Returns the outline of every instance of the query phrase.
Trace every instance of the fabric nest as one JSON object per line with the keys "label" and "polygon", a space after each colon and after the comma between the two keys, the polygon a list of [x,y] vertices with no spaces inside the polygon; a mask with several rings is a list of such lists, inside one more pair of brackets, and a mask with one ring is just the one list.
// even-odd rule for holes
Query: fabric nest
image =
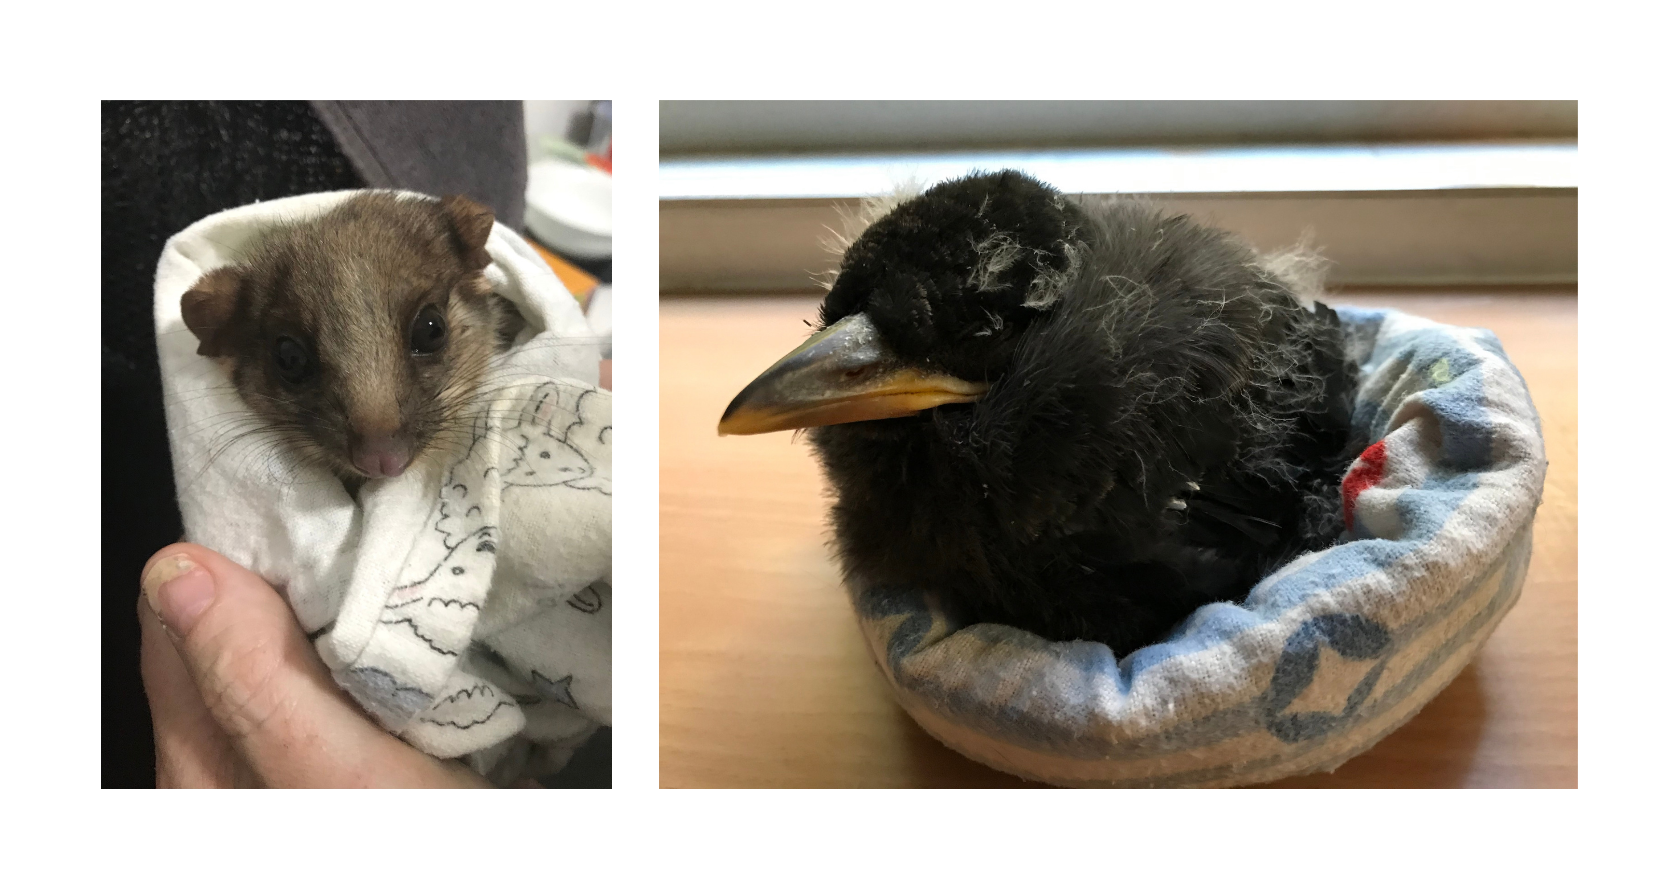
{"label": "fabric nest", "polygon": [[916,591],[878,587],[853,577],[850,594],[871,652],[904,709],[933,736],[971,759],[1023,777],[1066,786],[1217,787],[1254,784],[1336,768],[1409,720],[1466,666],[1519,596],[1531,552],[1532,528],[1546,469],[1539,419],[1522,378],[1490,331],[1446,326],[1393,311],[1341,308],[1349,355],[1361,365],[1355,419],[1373,443],[1350,468],[1341,488],[1348,530],[1337,545],[1295,560],[1258,584],[1243,603],[1214,603],[1199,609],[1161,642],[1122,655],[1091,641],[1055,642],[1000,624],[955,627],[932,598]]}

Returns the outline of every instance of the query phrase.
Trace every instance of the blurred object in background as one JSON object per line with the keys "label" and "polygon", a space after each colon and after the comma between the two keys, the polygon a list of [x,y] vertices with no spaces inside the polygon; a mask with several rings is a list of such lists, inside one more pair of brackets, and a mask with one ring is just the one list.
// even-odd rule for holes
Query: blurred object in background
{"label": "blurred object in background", "polygon": [[572,143],[582,146],[588,155],[605,159],[604,169],[610,171],[610,158],[612,127],[611,101],[598,100],[590,103],[586,111],[573,115],[566,137]]}
{"label": "blurred object in background", "polygon": [[517,103],[506,101],[312,101],[310,106],[369,187],[405,189],[437,196],[463,193],[494,210],[497,221],[520,231],[525,214],[525,171],[505,162],[525,139]]}
{"label": "blurred object in background", "polygon": [[530,164],[525,221],[530,236],[559,253],[582,262],[609,259],[612,251],[612,177],[595,167],[581,165],[565,159],[549,157]]}
{"label": "blurred object in background", "polygon": [[526,144],[529,163],[525,218],[528,239],[583,306],[590,327],[606,340],[602,348],[602,384],[610,389],[611,334],[612,176],[612,102],[605,100],[525,101]]}
{"label": "blurred object in background", "polygon": [[610,282],[612,211],[611,149],[611,103],[607,101],[526,101],[526,142],[530,161],[525,222],[530,238],[601,281]]}
{"label": "blurred object in background", "polygon": [[814,277],[834,263],[821,245],[863,198],[912,180],[924,186],[978,169],[1018,168],[1072,194],[1140,194],[1167,208],[1232,231],[1267,251],[1291,248],[1305,237],[1327,260],[1330,286],[1573,285],[1577,279],[1577,103],[1572,101],[1484,102],[971,101],[745,102],[698,101],[660,103],[661,287],[662,293],[815,293]]}
{"label": "blurred object in background", "polygon": [[1577,133],[1577,101],[1091,101],[667,101],[660,104],[660,156],[801,154],[1074,147],[1355,143],[1362,144],[1524,139],[1573,141]]}

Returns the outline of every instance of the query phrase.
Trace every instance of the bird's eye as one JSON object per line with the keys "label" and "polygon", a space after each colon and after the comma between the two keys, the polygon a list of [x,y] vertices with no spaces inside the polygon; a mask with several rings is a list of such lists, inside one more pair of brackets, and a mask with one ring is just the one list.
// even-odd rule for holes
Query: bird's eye
{"label": "bird's eye", "polygon": [[447,340],[447,329],[441,313],[433,306],[426,306],[415,319],[410,334],[410,347],[415,354],[428,354],[436,352],[443,347]]}
{"label": "bird's eye", "polygon": [[298,340],[289,336],[281,336],[275,341],[274,358],[276,370],[283,379],[292,384],[300,384],[309,378],[314,370],[314,359],[308,347]]}

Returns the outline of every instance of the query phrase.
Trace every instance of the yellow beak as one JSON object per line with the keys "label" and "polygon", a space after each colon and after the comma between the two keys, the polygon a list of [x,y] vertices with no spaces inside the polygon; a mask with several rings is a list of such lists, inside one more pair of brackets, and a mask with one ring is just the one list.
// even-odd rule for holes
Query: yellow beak
{"label": "yellow beak", "polygon": [[818,333],[762,373],[734,398],[719,421],[718,435],[744,435],[911,415],[938,405],[976,401],[990,388],[988,384],[974,383],[902,361],[889,350],[866,315],[858,312]]}

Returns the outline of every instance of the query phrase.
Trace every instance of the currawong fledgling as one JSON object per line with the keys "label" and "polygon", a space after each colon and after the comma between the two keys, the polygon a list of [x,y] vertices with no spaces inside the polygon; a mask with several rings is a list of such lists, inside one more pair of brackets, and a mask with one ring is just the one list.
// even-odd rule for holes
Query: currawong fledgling
{"label": "currawong fledgling", "polygon": [[836,497],[831,515],[844,571],[870,583],[930,590],[959,621],[1007,623],[1054,640],[1099,640],[1121,656],[1160,638],[1202,603],[1242,600],[1261,577],[1302,553],[1328,547],[1341,531],[1338,483],[1360,446],[1349,425],[1356,371],[1345,359],[1337,315],[1325,305],[1303,304],[1291,286],[1234,237],[1132,201],[1072,198],[1011,170],[947,181],[889,210],[850,244],[821,312],[821,330],[743,389],[721,418],[719,434],[746,434],[807,427]]}

